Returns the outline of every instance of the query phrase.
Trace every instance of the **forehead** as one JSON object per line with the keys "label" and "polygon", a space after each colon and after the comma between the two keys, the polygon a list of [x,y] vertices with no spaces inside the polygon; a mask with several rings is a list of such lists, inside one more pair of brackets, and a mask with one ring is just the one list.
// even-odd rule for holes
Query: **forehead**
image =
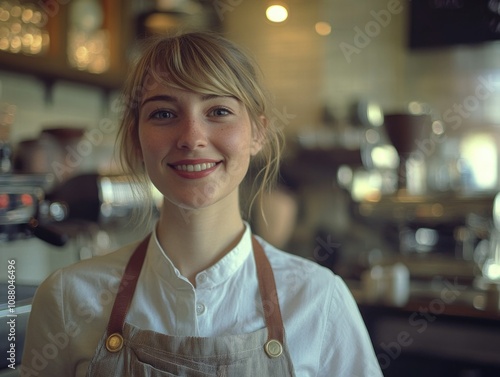
{"label": "forehead", "polygon": [[215,79],[207,74],[199,74],[191,73],[186,71],[181,73],[168,71],[157,67],[154,69],[148,69],[144,75],[140,86],[136,92],[141,100],[150,93],[168,92],[188,92],[197,93],[201,95],[224,96],[228,96],[236,98],[241,101],[239,91],[230,83]]}
{"label": "forehead", "polygon": [[192,65],[182,65],[182,67],[174,67],[165,61],[163,66],[161,61],[155,64],[146,69],[142,79],[142,84],[143,92],[152,90],[160,86],[166,86],[205,94],[228,95],[239,97],[240,87],[239,83],[230,75],[217,74],[216,72]]}
{"label": "forehead", "polygon": [[206,94],[178,88],[172,87],[168,85],[159,84],[143,95],[141,106],[143,106],[148,103],[167,102],[175,103],[194,102],[205,102],[221,100],[225,102],[230,101],[239,106],[244,107],[241,101],[233,96],[229,96],[213,94]]}
{"label": "forehead", "polygon": [[151,77],[142,85],[140,98],[144,98],[152,94],[170,93],[170,94],[178,96],[195,95],[207,97],[231,97],[238,98],[227,90],[219,90],[216,88],[209,89],[203,86],[195,87],[187,85],[182,86],[177,83],[168,80]]}

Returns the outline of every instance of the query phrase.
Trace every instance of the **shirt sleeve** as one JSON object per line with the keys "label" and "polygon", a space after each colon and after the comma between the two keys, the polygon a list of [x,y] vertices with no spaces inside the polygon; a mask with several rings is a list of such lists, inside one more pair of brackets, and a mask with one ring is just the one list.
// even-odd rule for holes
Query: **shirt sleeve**
{"label": "shirt sleeve", "polygon": [[333,289],[332,298],[328,312],[321,351],[320,366],[317,377],[345,376],[354,377],[383,377],[382,373],[378,362],[367,330],[356,303],[345,283],[340,277],[335,276],[335,284],[332,285]]}
{"label": "shirt sleeve", "polygon": [[70,376],[74,374],[69,364],[70,359],[69,352],[71,337],[73,329],[69,328],[65,323],[63,308],[62,271],[58,270],[47,278],[38,288],[34,298],[28,324],[20,372],[21,377],[35,376],[39,377]]}

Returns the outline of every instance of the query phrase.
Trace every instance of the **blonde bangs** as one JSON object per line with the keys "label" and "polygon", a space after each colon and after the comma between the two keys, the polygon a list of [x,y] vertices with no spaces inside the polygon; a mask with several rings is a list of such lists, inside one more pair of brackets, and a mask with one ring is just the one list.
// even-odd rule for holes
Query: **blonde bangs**
{"label": "blonde bangs", "polygon": [[[203,35],[197,36],[195,41],[194,36],[182,35],[178,38],[170,40],[164,39],[157,44],[155,49],[150,50],[150,54],[144,61],[145,66],[143,71],[148,72],[148,77],[143,78],[164,85],[205,94],[211,94],[225,96],[232,96],[243,102],[250,111],[253,121],[260,115],[265,115],[265,108],[261,105],[266,103],[265,96],[255,84],[256,78],[256,73],[252,65],[247,64],[248,57],[242,55],[238,50],[234,50],[232,54],[227,54],[227,48],[232,49],[232,45],[222,46],[214,45],[212,40],[204,40]],[[247,94],[258,92],[260,98],[256,99]],[[143,82],[142,87],[148,87]]]}

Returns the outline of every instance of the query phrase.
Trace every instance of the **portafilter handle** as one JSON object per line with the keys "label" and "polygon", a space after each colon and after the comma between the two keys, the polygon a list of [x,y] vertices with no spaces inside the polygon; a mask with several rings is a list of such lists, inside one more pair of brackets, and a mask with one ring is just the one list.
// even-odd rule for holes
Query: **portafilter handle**
{"label": "portafilter handle", "polygon": [[33,218],[27,225],[28,228],[31,233],[38,238],[52,245],[60,247],[64,246],[68,242],[69,238],[67,234],[63,232],[56,227],[50,224],[45,224],[41,225],[37,220]]}

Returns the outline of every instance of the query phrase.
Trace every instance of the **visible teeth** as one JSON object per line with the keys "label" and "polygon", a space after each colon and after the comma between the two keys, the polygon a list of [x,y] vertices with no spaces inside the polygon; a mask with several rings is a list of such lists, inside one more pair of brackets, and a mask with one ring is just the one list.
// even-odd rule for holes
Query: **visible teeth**
{"label": "visible teeth", "polygon": [[217,164],[215,163],[200,163],[202,164],[186,165],[176,165],[174,169],[184,171],[191,172],[197,172],[209,169],[215,166]]}

